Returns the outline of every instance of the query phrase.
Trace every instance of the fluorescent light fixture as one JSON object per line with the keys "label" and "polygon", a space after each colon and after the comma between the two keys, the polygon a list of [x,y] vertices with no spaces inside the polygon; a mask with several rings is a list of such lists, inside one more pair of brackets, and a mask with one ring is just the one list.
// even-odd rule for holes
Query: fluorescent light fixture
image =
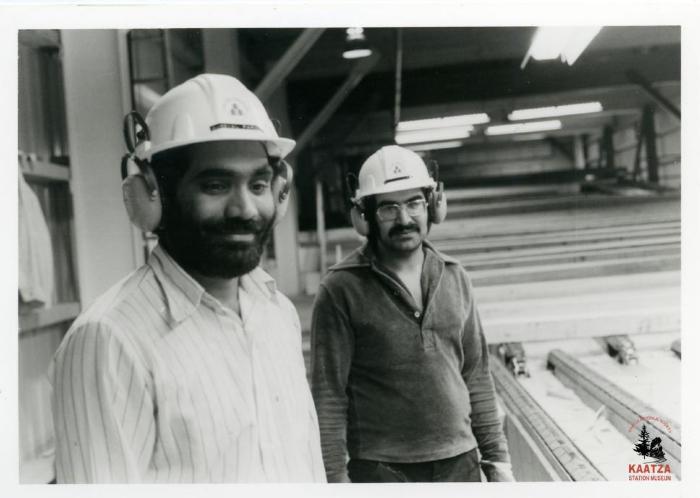
{"label": "fluorescent light fixture", "polygon": [[582,27],[574,29],[567,42],[562,49],[562,60],[566,62],[570,65],[573,65],[574,63],[596,35],[600,32],[601,28],[600,26],[595,26],[591,27]]}
{"label": "fluorescent light fixture", "polygon": [[536,121],[525,123],[519,123],[489,126],[484,133],[491,136],[499,135],[548,131],[561,129],[562,125],[561,120],[547,120],[545,121]]}
{"label": "fluorescent light fixture", "polygon": [[359,48],[355,49],[345,50],[342,55],[344,59],[354,59],[367,57],[371,55],[372,51],[368,48]]}
{"label": "fluorescent light fixture", "polygon": [[406,131],[459,126],[465,126],[481,124],[491,122],[487,113],[478,113],[476,114],[470,114],[435,118],[407,121],[400,122],[397,127],[397,131]]}
{"label": "fluorescent light fixture", "polygon": [[600,102],[588,102],[583,103],[555,106],[515,110],[508,115],[508,119],[512,121],[535,119],[590,113],[600,112],[604,109]]}
{"label": "fluorescent light fixture", "polygon": [[396,133],[395,139],[398,144],[407,144],[414,143],[433,142],[445,140],[450,140],[463,139],[469,137],[470,132],[473,130],[473,126],[457,126],[459,127],[435,128],[422,130],[400,131]]}
{"label": "fluorescent light fixture", "polygon": [[416,152],[419,151],[445,149],[454,148],[462,146],[465,143],[461,140],[455,140],[453,141],[449,141],[428,143],[422,144],[409,145],[406,147]]}
{"label": "fluorescent light fixture", "polygon": [[342,54],[342,57],[346,59],[354,59],[367,57],[371,55],[372,51],[367,42],[365,37],[363,28],[359,27],[354,27],[346,29],[346,44],[345,49]]}
{"label": "fluorescent light fixture", "polygon": [[599,26],[587,26],[583,27],[563,26],[538,27],[531,45],[521,65],[522,70],[531,56],[534,60],[550,60],[558,58],[572,66],[581,54],[603,27]]}

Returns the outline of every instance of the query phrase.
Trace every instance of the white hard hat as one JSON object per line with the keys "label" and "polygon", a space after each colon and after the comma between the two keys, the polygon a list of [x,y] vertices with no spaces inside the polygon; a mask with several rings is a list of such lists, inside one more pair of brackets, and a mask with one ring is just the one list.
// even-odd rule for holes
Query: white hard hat
{"label": "white hard hat", "polygon": [[265,144],[268,155],[283,158],[293,149],[296,141],[279,137],[276,130],[260,100],[238,80],[232,76],[216,74],[203,74],[193,78],[170,90],[158,100],[148,113],[145,120],[150,134],[150,141],[142,142],[136,149],[136,153],[140,158],[149,160],[156,153],[180,146],[209,141],[257,141]]}
{"label": "white hard hat", "polygon": [[367,196],[416,188],[429,188],[434,189],[437,185],[434,179],[429,175],[426,165],[420,156],[411,150],[394,145],[383,147],[369,157],[363,164],[360,170],[358,180],[358,187],[353,200],[357,202]]}

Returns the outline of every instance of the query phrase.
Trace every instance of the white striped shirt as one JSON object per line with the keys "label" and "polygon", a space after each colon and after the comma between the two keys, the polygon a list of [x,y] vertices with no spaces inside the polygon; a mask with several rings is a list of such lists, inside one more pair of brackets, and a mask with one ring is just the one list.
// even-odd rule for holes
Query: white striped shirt
{"label": "white striped shirt", "polygon": [[148,263],[111,289],[75,321],[58,350],[52,366],[54,423],[56,434],[56,469],[58,482],[258,482],[325,481],[316,414],[305,375],[299,318],[291,302],[275,289],[274,280],[259,267],[239,279],[240,316],[221,304],[174,262],[161,247],[154,248]]}

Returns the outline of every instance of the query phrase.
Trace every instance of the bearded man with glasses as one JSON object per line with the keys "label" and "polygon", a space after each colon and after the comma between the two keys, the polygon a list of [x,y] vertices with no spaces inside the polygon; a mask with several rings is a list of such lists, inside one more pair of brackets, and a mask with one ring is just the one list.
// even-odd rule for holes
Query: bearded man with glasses
{"label": "bearded man with glasses", "polygon": [[360,171],[351,214],[354,227],[368,242],[329,270],[317,293],[312,322],[312,390],[318,414],[324,460],[328,482],[404,482],[481,481],[482,470],[489,481],[513,481],[506,441],[499,419],[485,340],[468,276],[458,261],[437,251],[426,239],[432,224],[442,222],[447,212],[442,186],[431,177],[423,160],[411,150],[387,145],[368,158]]}

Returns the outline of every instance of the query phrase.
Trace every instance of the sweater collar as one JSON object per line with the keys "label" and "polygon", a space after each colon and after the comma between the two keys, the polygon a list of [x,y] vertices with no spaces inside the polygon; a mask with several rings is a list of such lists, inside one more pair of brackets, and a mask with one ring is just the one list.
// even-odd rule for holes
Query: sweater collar
{"label": "sweater collar", "polygon": [[[369,242],[365,241],[363,245],[348,255],[344,260],[329,268],[329,271],[336,271],[345,270],[353,268],[370,267],[372,263],[377,261],[376,253]],[[423,249],[430,252],[437,258],[445,264],[449,264],[460,265],[459,261],[437,250],[429,240],[423,240]]]}

